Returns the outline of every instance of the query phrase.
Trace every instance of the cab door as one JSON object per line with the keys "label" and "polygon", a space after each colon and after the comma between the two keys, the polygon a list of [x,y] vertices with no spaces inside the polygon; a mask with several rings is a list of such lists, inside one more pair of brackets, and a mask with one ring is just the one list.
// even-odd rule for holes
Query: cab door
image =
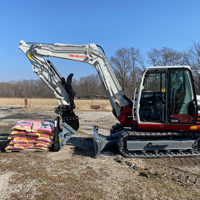
{"label": "cab door", "polygon": [[184,123],[188,124],[192,124],[196,123],[197,115],[198,111],[197,110],[197,105],[196,96],[194,88],[194,85],[191,73],[191,71],[187,69],[169,69],[169,78],[170,76],[169,83],[169,96],[168,119],[169,123],[176,124]]}
{"label": "cab door", "polygon": [[141,122],[156,123],[166,123],[166,100],[165,102],[166,97],[165,93],[166,83],[166,69],[164,68],[162,69],[150,70],[146,73],[145,78],[143,84],[143,88],[140,101],[140,108],[139,113]]}

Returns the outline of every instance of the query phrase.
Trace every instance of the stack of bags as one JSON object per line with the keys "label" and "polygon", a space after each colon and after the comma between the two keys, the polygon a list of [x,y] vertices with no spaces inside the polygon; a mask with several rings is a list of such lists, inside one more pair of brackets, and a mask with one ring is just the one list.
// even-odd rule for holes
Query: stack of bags
{"label": "stack of bags", "polygon": [[48,150],[52,147],[54,134],[54,122],[50,120],[44,120],[43,122],[39,121],[21,120],[12,128],[13,130],[9,136],[8,139],[12,139],[6,148],[6,150],[14,150],[31,149],[35,149]]}

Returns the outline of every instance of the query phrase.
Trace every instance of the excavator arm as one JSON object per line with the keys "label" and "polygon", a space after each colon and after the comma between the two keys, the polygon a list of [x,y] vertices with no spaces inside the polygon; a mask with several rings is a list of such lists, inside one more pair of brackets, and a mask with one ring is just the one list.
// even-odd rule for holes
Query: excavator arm
{"label": "excavator arm", "polygon": [[29,59],[32,65],[33,72],[35,72],[48,86],[54,93],[56,98],[57,98],[60,106],[61,102],[61,99],[64,100],[70,104],[73,102],[69,100],[73,95],[69,94],[71,89],[66,90],[67,86],[65,81],[57,71],[51,62],[45,59],[44,57],[53,57],[82,62],[87,63],[93,66],[97,71],[101,81],[106,91],[112,107],[116,116],[120,116],[120,109],[119,104],[124,107],[125,106],[131,104],[131,102],[125,95],[104,53],[103,53],[98,49],[98,45],[93,44],[85,45],[77,45],[61,44],[57,43],[53,44],[29,43],[23,42],[25,41],[20,41],[19,47]]}
{"label": "excavator arm", "polygon": [[[58,150],[61,149],[77,130],[79,126],[78,121],[78,116],[74,115],[73,109],[75,108],[74,99],[75,94],[71,86],[71,83],[73,74],[70,74],[66,81],[59,73],[55,67],[50,61],[45,59],[45,57],[53,57],[82,62],[87,63],[93,66],[97,71],[101,81],[106,91],[112,107],[114,115],[120,120],[121,119],[123,120],[122,114],[124,108],[132,108],[132,101],[126,97],[110,65],[107,59],[103,50],[100,46],[94,44],[84,45],[80,45],[60,44],[58,43],[52,44],[32,43],[20,41],[19,49],[28,57],[31,63],[33,72],[35,72],[47,85],[51,89],[58,101],[59,106],[56,110],[57,113],[61,115],[63,122],[62,128],[60,128],[59,123],[59,116],[55,121],[55,139],[54,150]],[[117,141],[115,141],[116,137],[106,138],[97,133],[98,127],[94,127],[94,141],[95,155],[98,156],[103,148],[111,145]],[[100,52],[99,47],[101,50]]]}

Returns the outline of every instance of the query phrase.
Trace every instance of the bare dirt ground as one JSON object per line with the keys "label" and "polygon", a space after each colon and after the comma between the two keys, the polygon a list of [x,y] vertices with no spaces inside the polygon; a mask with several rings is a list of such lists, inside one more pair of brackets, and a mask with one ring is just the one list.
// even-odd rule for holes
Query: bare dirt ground
{"label": "bare dirt ground", "polygon": [[79,115],[80,123],[80,128],[63,149],[58,152],[33,152],[5,153],[4,149],[8,141],[7,137],[18,120],[23,119],[39,120],[50,119],[54,119],[56,116],[53,111],[36,111],[22,108],[18,109],[0,110],[0,146],[1,150],[0,157],[0,199],[46,199],[143,199],[200,199],[200,158],[178,158],[156,159],[129,159],[121,157],[116,148],[105,149],[98,158],[94,158],[94,153],[92,137],[93,137],[92,125],[98,125],[100,133],[108,135],[111,127],[117,122],[111,112],[95,111],[91,112],[85,111],[77,111],[76,114]]}

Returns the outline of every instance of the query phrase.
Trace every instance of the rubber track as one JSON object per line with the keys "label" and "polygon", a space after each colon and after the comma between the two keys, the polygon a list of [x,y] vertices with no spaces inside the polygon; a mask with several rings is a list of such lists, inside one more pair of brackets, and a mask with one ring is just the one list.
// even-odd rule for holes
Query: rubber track
{"label": "rubber track", "polygon": [[171,139],[176,138],[181,138],[188,137],[192,139],[197,139],[200,137],[200,133],[198,132],[189,132],[183,131],[171,132],[165,131],[167,132],[147,132],[129,131],[125,131],[118,137],[117,146],[121,154],[126,157],[131,158],[160,158],[179,157],[195,157],[200,156],[200,151],[198,150],[176,150],[170,151],[169,150],[163,151],[165,150],[159,151],[148,151],[150,152],[144,151],[136,151],[130,152],[124,148],[124,140],[128,138],[135,138],[140,139],[144,138],[147,139],[151,138],[152,140],[157,137],[158,138],[162,139],[166,138],[166,137]]}

